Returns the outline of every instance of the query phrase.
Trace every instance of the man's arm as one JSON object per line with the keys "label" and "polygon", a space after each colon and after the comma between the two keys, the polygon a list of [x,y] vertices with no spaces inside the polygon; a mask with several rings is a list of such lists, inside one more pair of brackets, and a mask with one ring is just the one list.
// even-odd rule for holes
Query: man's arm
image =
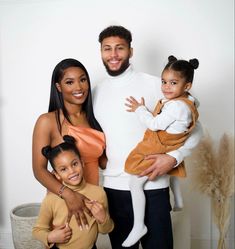
{"label": "man's arm", "polygon": [[167,153],[169,155],[175,158],[177,162],[177,163],[174,167],[178,166],[184,159],[186,157],[190,155],[193,149],[197,146],[199,142],[202,137],[203,133],[203,129],[201,123],[198,121],[197,121],[193,130],[192,131],[192,132],[188,138],[182,146],[177,150],[172,151]]}
{"label": "man's arm", "polygon": [[191,134],[184,144],[183,146],[182,146],[177,150],[170,152],[166,154],[162,154],[150,155],[146,156],[146,160],[150,159],[155,161],[147,170],[143,171],[140,175],[141,176],[149,175],[149,180],[153,180],[158,176],[164,175],[173,168],[180,164],[187,155],[188,157],[191,153],[191,150],[196,147],[200,140],[203,134],[203,130],[199,120],[196,124],[196,125]]}

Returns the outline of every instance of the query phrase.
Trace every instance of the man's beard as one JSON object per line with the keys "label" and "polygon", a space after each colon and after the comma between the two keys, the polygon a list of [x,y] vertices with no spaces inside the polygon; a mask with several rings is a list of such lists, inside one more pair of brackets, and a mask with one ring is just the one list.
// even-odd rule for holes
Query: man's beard
{"label": "man's beard", "polygon": [[103,60],[103,63],[106,69],[107,73],[111,76],[117,76],[123,73],[129,66],[129,58],[128,58],[124,61],[123,62],[120,68],[119,69],[114,71],[109,69],[108,64],[106,64]]}

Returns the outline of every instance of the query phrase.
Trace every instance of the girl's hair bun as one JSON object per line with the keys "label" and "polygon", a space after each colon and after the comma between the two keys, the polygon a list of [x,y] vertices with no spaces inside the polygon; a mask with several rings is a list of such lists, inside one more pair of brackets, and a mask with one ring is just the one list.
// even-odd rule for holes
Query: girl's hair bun
{"label": "girl's hair bun", "polygon": [[64,136],[63,137],[64,141],[67,143],[71,144],[75,144],[75,138],[71,136],[67,135],[66,135]]}
{"label": "girl's hair bun", "polygon": [[172,55],[171,54],[168,58],[168,62],[173,62],[177,61],[177,58]]}
{"label": "girl's hair bun", "polygon": [[44,156],[48,159],[50,158],[50,154],[52,149],[51,146],[46,146],[44,147],[43,147],[41,151]]}
{"label": "girl's hair bun", "polygon": [[199,65],[199,63],[198,59],[194,58],[195,59],[190,59],[189,61],[190,65],[194,68],[192,69],[197,69]]}

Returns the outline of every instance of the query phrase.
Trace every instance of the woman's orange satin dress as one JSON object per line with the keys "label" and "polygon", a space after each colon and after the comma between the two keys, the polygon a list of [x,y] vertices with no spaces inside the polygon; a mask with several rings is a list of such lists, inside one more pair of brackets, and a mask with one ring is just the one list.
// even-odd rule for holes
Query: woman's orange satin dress
{"label": "woman's orange satin dress", "polygon": [[76,126],[71,125],[67,122],[65,122],[65,123],[67,127],[67,134],[74,137],[76,140],[76,144],[78,149],[80,153],[81,159],[83,160],[84,164],[84,177],[86,181],[86,182],[97,185],[99,184],[99,161],[98,163],[99,157],[103,154],[105,147],[105,138],[104,133],[88,127]]}

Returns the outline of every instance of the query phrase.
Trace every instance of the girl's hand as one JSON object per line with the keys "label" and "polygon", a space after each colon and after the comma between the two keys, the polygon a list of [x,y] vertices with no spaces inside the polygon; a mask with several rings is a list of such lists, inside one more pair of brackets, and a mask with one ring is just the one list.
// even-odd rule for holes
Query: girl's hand
{"label": "girl's hand", "polygon": [[135,112],[135,111],[139,106],[144,105],[145,105],[145,101],[143,97],[142,97],[140,102],[137,101],[134,97],[130,96],[129,98],[126,98],[127,103],[124,104],[130,109],[127,109],[128,112]]}
{"label": "girl's hand", "polygon": [[73,191],[68,188],[66,188],[63,192],[63,198],[65,201],[68,208],[68,215],[67,222],[69,223],[71,219],[72,215],[74,215],[77,221],[79,228],[81,229],[88,226],[88,222],[86,217],[85,215],[85,211],[88,215],[92,216],[92,215],[89,209],[86,207],[85,202],[85,201],[89,201],[89,199],[83,195]]}
{"label": "girl's hand", "polygon": [[98,201],[94,200],[90,200],[92,201],[86,201],[86,204],[87,206],[90,210],[95,219],[101,224],[105,222],[106,216],[106,212],[102,204],[101,205]]}
{"label": "girl's hand", "polygon": [[67,222],[65,225],[62,225],[53,229],[50,233],[49,231],[48,238],[47,236],[48,243],[65,243],[69,242],[70,239],[72,235],[72,231]]}

